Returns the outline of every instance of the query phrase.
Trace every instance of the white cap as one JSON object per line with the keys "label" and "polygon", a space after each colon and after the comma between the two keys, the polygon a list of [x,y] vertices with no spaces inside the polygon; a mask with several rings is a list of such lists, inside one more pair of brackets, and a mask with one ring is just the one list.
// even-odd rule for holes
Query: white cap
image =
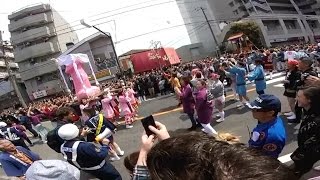
{"label": "white cap", "polygon": [[320,43],[316,44],[319,46],[317,47],[320,47]]}
{"label": "white cap", "polygon": [[67,180],[79,180],[80,178],[80,172],[77,168],[66,162],[59,160],[38,160],[40,161],[35,161],[28,169],[26,173],[26,179],[29,180],[50,180],[54,179]]}
{"label": "white cap", "polygon": [[79,133],[79,130],[77,126],[73,124],[66,124],[62,126],[61,126],[58,131],[58,135],[63,139],[66,140],[70,140],[75,138],[78,137]]}
{"label": "white cap", "polygon": [[8,125],[4,122],[0,122],[0,127],[6,127]]}

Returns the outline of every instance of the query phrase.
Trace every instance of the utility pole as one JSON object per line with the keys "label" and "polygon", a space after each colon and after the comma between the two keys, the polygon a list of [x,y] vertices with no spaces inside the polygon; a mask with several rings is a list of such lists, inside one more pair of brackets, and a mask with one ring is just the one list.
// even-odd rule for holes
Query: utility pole
{"label": "utility pole", "polygon": [[2,48],[2,52],[4,61],[6,66],[8,75],[9,77],[10,83],[11,83],[16,94],[17,95],[20,102],[23,107],[26,108],[27,106],[18,87],[17,85],[16,78],[15,74],[12,73],[10,67],[10,65],[8,59],[5,54],[6,54],[5,51],[5,44],[1,40],[0,44]]}
{"label": "utility pole", "polygon": [[216,52],[218,57],[220,56],[219,49],[219,45],[216,38],[212,28],[205,12],[203,7],[200,7],[200,9],[202,12],[209,27],[209,28],[214,40],[214,42],[216,45]]}

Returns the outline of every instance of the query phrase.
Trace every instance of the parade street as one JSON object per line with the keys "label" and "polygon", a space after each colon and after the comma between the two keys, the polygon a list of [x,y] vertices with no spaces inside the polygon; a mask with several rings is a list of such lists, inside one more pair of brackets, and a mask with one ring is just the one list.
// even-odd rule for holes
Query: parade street
{"label": "parade street", "polygon": [[[173,94],[151,99],[141,104],[138,119],[153,114],[156,120],[166,125],[167,128],[171,136],[181,133],[185,133],[189,131],[185,130],[190,127],[191,123],[186,114],[183,114],[182,109],[177,107],[178,102]],[[249,130],[253,129],[257,123],[257,121],[253,119],[250,110],[246,107],[236,108],[236,102],[231,100],[230,92],[228,91],[225,109],[226,119],[225,121],[219,124],[215,122],[216,118],[214,118],[211,124],[218,132],[227,132],[240,137],[241,142],[246,144],[249,138]],[[126,155],[139,150],[143,128],[139,120],[134,123],[134,127],[131,129],[125,129],[120,126],[115,136],[116,141],[125,152]],[[299,125],[293,124],[288,126],[286,119],[283,119],[287,129],[287,139],[286,146],[280,156],[280,160],[285,163],[291,163],[288,154],[292,153],[297,146],[296,137]],[[280,98],[282,105],[282,112],[287,112],[289,108],[286,98],[282,95],[284,90],[280,81],[284,80],[284,76],[280,73],[271,80],[267,80],[267,89],[266,93],[273,94]],[[62,159],[62,155],[56,153],[46,145],[38,144],[31,148],[33,151],[39,153],[43,159]],[[130,179],[130,177],[123,165],[123,158],[119,161],[112,163],[122,175],[124,179]],[[247,85],[249,98],[252,100],[257,96],[254,85],[250,84]],[[50,129],[50,121],[44,124]],[[38,141],[35,138],[34,141]]]}

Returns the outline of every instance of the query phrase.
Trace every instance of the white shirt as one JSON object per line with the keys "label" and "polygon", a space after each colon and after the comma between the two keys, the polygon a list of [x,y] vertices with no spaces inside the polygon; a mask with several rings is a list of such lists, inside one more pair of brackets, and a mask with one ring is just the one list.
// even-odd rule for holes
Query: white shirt
{"label": "white shirt", "polygon": [[283,54],[285,55],[284,59],[287,60],[294,60],[295,56],[296,58],[297,52],[295,51],[287,51]]}

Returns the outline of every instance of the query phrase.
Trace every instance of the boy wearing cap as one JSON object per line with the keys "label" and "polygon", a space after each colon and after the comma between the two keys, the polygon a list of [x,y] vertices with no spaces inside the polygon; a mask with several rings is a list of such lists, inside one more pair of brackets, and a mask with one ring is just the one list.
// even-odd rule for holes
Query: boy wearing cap
{"label": "boy wearing cap", "polygon": [[253,117],[258,120],[258,125],[252,130],[251,137],[249,141],[249,147],[262,151],[265,155],[277,158],[285,145],[286,137],[286,132],[282,120],[278,115],[281,110],[281,102],[277,97],[273,95],[263,94],[258,97],[251,103],[250,103],[249,107],[252,111]]}

